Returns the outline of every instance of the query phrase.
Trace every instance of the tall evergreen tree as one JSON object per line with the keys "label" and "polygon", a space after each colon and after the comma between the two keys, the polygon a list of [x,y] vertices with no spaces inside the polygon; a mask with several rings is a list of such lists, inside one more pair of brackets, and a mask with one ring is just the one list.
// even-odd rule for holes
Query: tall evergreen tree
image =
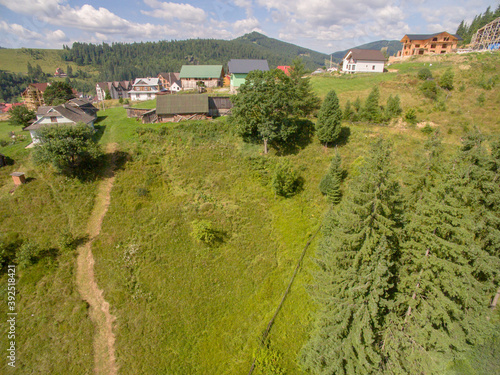
{"label": "tall evergreen tree", "polygon": [[367,121],[376,123],[376,122],[380,121],[381,117],[381,110],[379,104],[379,98],[380,94],[377,86],[375,86],[370,93],[366,100],[365,105],[362,111],[362,115],[363,119]]}
{"label": "tall evergreen tree", "polygon": [[489,297],[492,292],[491,278],[494,272],[495,262],[475,241],[473,232],[474,220],[468,210],[454,192],[453,169],[443,164],[438,145],[434,144],[422,173],[421,183],[416,184],[414,204],[407,209],[406,222],[402,244],[397,303],[388,318],[391,323],[385,327],[383,350],[384,367],[387,372],[412,374],[435,373],[440,371],[437,367],[439,358],[450,360],[478,341],[488,324],[486,318]]}
{"label": "tall evergreen tree", "polygon": [[394,289],[394,264],[398,256],[399,200],[399,186],[390,167],[390,148],[386,143],[380,140],[373,145],[370,154],[357,177],[353,180],[346,195],[339,205],[329,213],[324,222],[324,238],[317,252],[319,269],[315,278],[315,297],[321,306],[316,323],[316,327],[310,340],[302,350],[301,357],[304,368],[318,374],[371,374],[377,372],[381,363],[380,346],[381,338],[380,334],[390,305]]}
{"label": "tall evergreen tree", "polygon": [[329,143],[333,143],[338,140],[341,130],[342,110],[341,110],[337,96],[334,90],[330,90],[321,106],[316,124],[316,134],[319,140],[327,147]]}
{"label": "tall evergreen tree", "polygon": [[306,117],[316,112],[320,107],[320,101],[312,88],[309,77],[304,77],[307,72],[304,63],[300,58],[295,58],[290,70],[290,77],[296,93],[293,105],[298,115],[302,117]]}
{"label": "tall evergreen tree", "polygon": [[341,164],[341,158],[338,151],[332,160],[328,171],[321,181],[319,187],[320,191],[327,197],[328,202],[334,205],[338,204],[340,202],[342,194],[340,189],[343,177],[343,170]]}

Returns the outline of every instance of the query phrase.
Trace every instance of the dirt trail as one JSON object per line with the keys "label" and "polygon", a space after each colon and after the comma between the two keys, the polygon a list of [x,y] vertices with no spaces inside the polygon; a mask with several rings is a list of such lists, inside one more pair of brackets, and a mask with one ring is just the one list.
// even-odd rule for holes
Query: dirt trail
{"label": "dirt trail", "polygon": [[94,258],[92,252],[92,244],[95,238],[99,235],[102,223],[110,202],[110,194],[114,183],[115,155],[117,148],[117,143],[112,143],[107,145],[106,151],[109,159],[106,171],[105,178],[100,182],[94,206],[88,222],[87,229],[89,240],[83,245],[78,248],[77,267],[76,280],[78,289],[82,297],[90,306],[90,316],[95,325],[94,346],[95,374],[117,374],[117,367],[115,361],[115,351],[114,347],[115,337],[112,330],[115,317],[109,313],[109,303],[103,298],[103,292],[97,285],[94,274]]}

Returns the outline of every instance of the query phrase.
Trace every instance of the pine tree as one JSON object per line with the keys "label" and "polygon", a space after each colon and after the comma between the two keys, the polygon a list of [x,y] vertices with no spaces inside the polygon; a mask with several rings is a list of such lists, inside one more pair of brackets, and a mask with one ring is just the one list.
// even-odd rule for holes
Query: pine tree
{"label": "pine tree", "polygon": [[351,104],[350,100],[349,99],[346,103],[345,108],[343,114],[343,119],[347,121],[352,121],[353,119],[354,114],[354,110]]}
{"label": "pine tree", "polygon": [[376,123],[376,122],[380,121],[381,117],[381,111],[379,105],[379,91],[377,86],[375,86],[370,93],[366,100],[365,105],[362,111],[362,115],[363,119],[367,121]]}
{"label": "pine tree", "polygon": [[402,110],[400,104],[400,99],[398,95],[394,96],[393,98],[391,94],[387,100],[386,111],[386,117],[389,119],[400,116],[402,112]]}
{"label": "pine tree", "polygon": [[440,148],[434,143],[420,179],[419,189],[414,189],[416,198],[407,211],[405,229],[402,243],[397,302],[393,311],[388,318],[392,323],[385,328],[383,351],[385,370],[392,373],[422,374],[436,372],[436,359],[442,356],[450,360],[480,339],[488,325],[486,318],[489,297],[492,290],[491,278],[495,266],[492,257],[482,250],[474,240],[474,220],[469,211],[456,196],[452,168],[443,164]]}
{"label": "pine tree", "polygon": [[319,140],[327,147],[328,143],[334,143],[339,137],[341,130],[341,125],[342,113],[337,96],[334,90],[330,90],[321,106],[316,124],[316,133]]}
{"label": "pine tree", "polygon": [[334,205],[338,204],[340,201],[342,196],[340,188],[342,182],[343,176],[343,170],[341,166],[341,158],[339,153],[337,153],[332,160],[328,171],[321,181],[319,187],[320,191],[327,197],[328,202]]}
{"label": "pine tree", "polygon": [[361,173],[352,181],[349,191],[339,205],[329,213],[324,222],[324,238],[317,251],[319,270],[315,278],[315,298],[321,306],[316,323],[316,327],[310,340],[302,350],[301,358],[304,368],[318,374],[369,374],[377,372],[381,363],[380,346],[381,339],[380,334],[387,313],[389,309],[394,287],[394,264],[398,254],[399,200],[398,185],[394,179],[390,164],[390,149],[384,141],[378,141],[373,145],[369,156],[361,169]]}

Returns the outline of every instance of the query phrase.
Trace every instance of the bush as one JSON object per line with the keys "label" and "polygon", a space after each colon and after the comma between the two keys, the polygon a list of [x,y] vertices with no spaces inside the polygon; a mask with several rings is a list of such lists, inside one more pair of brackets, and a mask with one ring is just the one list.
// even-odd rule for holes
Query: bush
{"label": "bush", "polygon": [[294,195],[299,189],[301,185],[301,180],[297,172],[293,168],[287,160],[277,166],[274,172],[272,182],[272,186],[276,194],[285,197],[289,197]]}
{"label": "bush", "polygon": [[454,87],[453,84],[454,75],[451,69],[449,69],[440,77],[439,82],[439,86],[444,89],[449,90],[453,90]]}
{"label": "bush", "polygon": [[430,81],[430,80],[422,83],[421,88],[421,90],[424,96],[430,99],[435,100],[437,99],[438,93],[438,89],[437,85],[435,81]]}
{"label": "bush", "polygon": [[16,260],[18,265],[21,270],[35,263],[41,251],[41,250],[37,244],[31,241],[27,241],[22,244],[18,250],[16,254]]}
{"label": "bush", "polygon": [[439,102],[438,100],[434,106],[434,110],[436,111],[445,112],[447,110],[445,101],[444,100],[440,100]]}
{"label": "bush", "polygon": [[411,124],[413,124],[417,123],[417,117],[416,112],[414,108],[409,108],[406,113],[405,116],[406,121]]}
{"label": "bush", "polygon": [[427,68],[423,68],[421,69],[420,69],[417,75],[417,77],[421,80],[428,80],[432,78],[432,72]]}
{"label": "bush", "polygon": [[217,232],[213,229],[211,221],[207,220],[195,220],[191,222],[192,228],[191,235],[196,241],[206,243],[204,244],[210,245],[214,244],[218,237]]}
{"label": "bush", "polygon": [[122,104],[123,104],[124,101],[122,97],[119,98],[119,103]]}
{"label": "bush", "polygon": [[428,124],[427,124],[420,130],[425,134],[430,134],[434,132],[434,129]]}
{"label": "bush", "polygon": [[387,101],[386,111],[385,116],[389,119],[397,117],[401,115],[402,111],[400,104],[400,99],[398,95],[394,96],[393,98],[391,94]]}

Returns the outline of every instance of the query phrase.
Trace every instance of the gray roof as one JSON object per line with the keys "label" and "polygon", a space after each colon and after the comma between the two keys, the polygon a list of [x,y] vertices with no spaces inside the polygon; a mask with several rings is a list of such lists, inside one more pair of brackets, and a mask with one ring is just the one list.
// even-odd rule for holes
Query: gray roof
{"label": "gray roof", "polygon": [[228,64],[229,73],[248,73],[251,71],[256,70],[265,71],[269,71],[269,68],[267,60],[257,59],[231,59]]}
{"label": "gray roof", "polygon": [[187,94],[185,95],[161,95],[156,97],[157,103],[156,111],[158,115],[190,114],[201,113],[208,113],[209,109],[208,102],[208,96],[201,94]]}
{"label": "gray roof", "polygon": [[89,124],[96,120],[96,116],[92,116],[88,114],[84,111],[78,107],[71,105],[63,104],[58,106],[53,107],[49,107],[39,120],[38,120],[24,129],[25,130],[35,130],[47,126],[60,124],[62,123],[40,123],[44,118],[56,116],[62,116],[71,121],[63,124],[75,124],[81,122]]}
{"label": "gray roof", "polygon": [[352,53],[352,57],[354,60],[375,61],[386,61],[386,59],[382,52],[378,50],[356,49],[352,49],[348,51],[344,57],[344,59],[350,54],[348,53]]}
{"label": "gray roof", "polygon": [[[411,40],[426,40],[437,36],[444,33],[448,33],[444,31],[442,32],[441,32],[433,34],[406,34],[405,36],[409,38]],[[452,36],[458,39],[459,40],[463,40],[461,37],[455,34],[449,34]]]}

